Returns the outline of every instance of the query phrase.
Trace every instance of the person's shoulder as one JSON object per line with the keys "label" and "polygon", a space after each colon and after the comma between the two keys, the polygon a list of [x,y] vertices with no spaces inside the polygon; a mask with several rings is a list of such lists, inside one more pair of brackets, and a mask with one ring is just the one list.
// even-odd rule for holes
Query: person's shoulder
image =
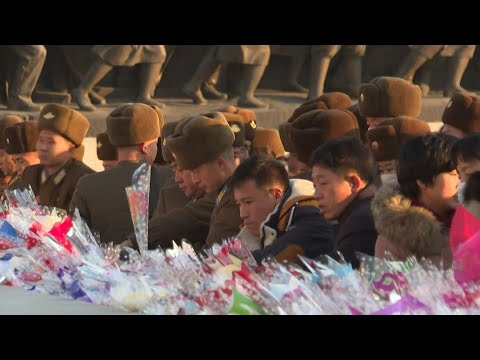
{"label": "person's shoulder", "polygon": [[74,159],[69,169],[69,171],[71,171],[75,173],[76,174],[90,174],[95,173],[95,171],[82,162]]}
{"label": "person's shoulder", "polygon": [[37,176],[39,175],[43,168],[43,165],[39,164],[35,164],[37,165],[31,165],[25,168],[22,175],[22,179],[24,179]]}
{"label": "person's shoulder", "polygon": [[169,174],[167,175],[173,174],[173,172],[172,168],[168,165],[154,165],[156,164],[152,165],[152,171],[153,171],[159,174]]}

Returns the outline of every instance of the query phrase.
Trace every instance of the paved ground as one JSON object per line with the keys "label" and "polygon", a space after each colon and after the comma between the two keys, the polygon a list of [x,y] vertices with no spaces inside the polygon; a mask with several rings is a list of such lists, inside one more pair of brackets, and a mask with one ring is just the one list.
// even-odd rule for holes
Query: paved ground
{"label": "paved ground", "polygon": [[[276,91],[264,90],[258,90],[257,96],[268,104],[268,108],[255,110],[257,115],[257,121],[260,127],[275,128],[290,117],[296,107],[305,101],[306,94],[296,93],[288,93]],[[123,101],[111,99],[107,106],[98,107],[95,112],[83,112],[91,122],[91,126],[85,140],[86,152],[84,161],[95,170],[102,170],[101,164],[96,157],[96,148],[95,135],[106,130],[105,120],[107,115]],[[230,104],[236,104],[237,98],[226,101],[211,101],[207,106],[199,106],[192,103],[190,99],[183,98],[158,99],[165,103],[164,115],[166,121],[174,121],[187,116],[209,111]],[[441,116],[445,107],[449,100],[448,98],[438,97],[430,97],[423,100],[422,112],[419,118],[428,121],[433,131],[438,130],[441,125]],[[14,113],[6,110],[4,106],[0,106],[0,114]],[[28,114],[34,118],[39,114],[32,113]],[[23,115],[27,115],[27,113],[19,113]]]}

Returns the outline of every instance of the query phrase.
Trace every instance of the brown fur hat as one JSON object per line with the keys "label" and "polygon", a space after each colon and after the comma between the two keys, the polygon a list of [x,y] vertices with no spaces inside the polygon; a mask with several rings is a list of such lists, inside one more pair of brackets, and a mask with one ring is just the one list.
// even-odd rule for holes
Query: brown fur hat
{"label": "brown fur hat", "polygon": [[318,97],[314,99],[308,101],[304,103],[294,111],[292,116],[289,118],[288,122],[293,122],[300,116],[307,112],[314,110],[342,109],[346,109],[352,106],[352,102],[351,98],[347,94],[340,92],[332,92],[330,93],[325,93]]}
{"label": "brown fur hat", "polygon": [[357,120],[353,114],[348,110],[332,109],[330,110],[316,110],[310,111],[302,115],[291,124],[290,135],[294,148],[298,158],[301,162],[308,163],[311,155],[316,148],[331,140],[344,136],[353,136],[360,137]]}
{"label": "brown fur hat", "polygon": [[424,121],[415,118],[404,116],[385,120],[377,127],[367,130],[367,138],[369,146],[376,161],[382,161],[398,159],[402,147],[407,140],[419,136],[425,135],[431,133],[429,125]]}
{"label": "brown fur hat", "polygon": [[15,154],[19,154],[31,152],[36,152],[36,145],[38,138],[39,131],[38,128],[38,121],[32,120],[28,121],[20,122],[9,127],[5,128],[4,132],[5,142],[5,150],[9,155]]}
{"label": "brown fur hat", "polygon": [[224,115],[220,112],[213,112],[182,120],[175,128],[174,133],[167,138],[167,146],[180,167],[187,170],[191,170],[203,164],[214,160],[225,151],[232,147],[235,137]]}
{"label": "brown fur hat", "polygon": [[87,118],[81,113],[66,106],[58,104],[47,104],[40,110],[38,127],[40,132],[43,130],[50,130],[62,136],[69,141],[73,143],[77,147],[81,145],[88,131],[90,124]]}
{"label": "brown fur hat", "polygon": [[141,103],[136,103],[132,104],[125,104],[121,105],[112,111],[107,117],[106,121],[107,127],[107,131],[110,141],[114,146],[119,147],[131,146],[144,143],[159,138],[164,121],[163,116],[160,109],[155,106],[151,106]]}
{"label": "brown fur hat", "polygon": [[358,102],[361,115],[371,117],[386,117],[391,118],[401,116],[407,116],[416,117],[420,115],[421,111],[421,106],[422,100],[421,91],[418,85],[415,85],[403,79],[395,77],[383,77],[376,78],[367,83],[362,84],[359,89],[359,95]]}
{"label": "brown fur hat", "polygon": [[9,127],[13,125],[24,121],[24,119],[17,116],[11,115],[5,115],[7,116],[3,116],[0,120],[0,149],[5,149],[5,141],[4,132],[5,128]]}
{"label": "brown fur hat", "polygon": [[442,118],[443,123],[450,125],[462,131],[467,134],[480,133],[480,102],[478,96],[473,96],[463,93],[458,93],[453,95],[450,101],[447,105],[443,113]]}

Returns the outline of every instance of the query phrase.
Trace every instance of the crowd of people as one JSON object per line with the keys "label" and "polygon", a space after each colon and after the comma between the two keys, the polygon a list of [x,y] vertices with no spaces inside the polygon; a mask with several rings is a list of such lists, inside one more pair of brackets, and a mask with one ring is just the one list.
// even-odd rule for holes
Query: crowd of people
{"label": "crowd of people", "polygon": [[454,235],[468,223],[454,213],[466,212],[479,219],[480,123],[480,103],[475,95],[459,92],[452,96],[442,115],[443,126],[439,132],[431,132],[429,124],[420,119],[422,92],[419,86],[401,78],[380,77],[359,86],[357,104],[345,93],[324,93],[304,103],[277,129],[265,129],[257,125],[254,110],[231,106],[170,122],[165,120],[160,107],[151,103],[129,103],[118,106],[106,118],[107,131],[97,136],[97,155],[104,163],[105,170],[97,173],[82,163],[82,142],[89,128],[89,121],[81,112],[60,104],[49,104],[43,107],[35,121],[9,115],[0,119],[0,165],[3,172],[2,190],[31,187],[40,204],[72,212],[78,209],[81,216],[102,243],[136,248],[137,244],[125,188],[131,185],[133,174],[141,163],[152,165],[149,196],[148,248],[169,248],[172,243],[187,239],[197,251],[230,238],[242,238],[259,264],[269,257],[300,264],[299,255],[314,259],[325,254],[359,267],[358,253],[402,261],[412,256],[445,269],[455,265],[455,254],[469,238]]}

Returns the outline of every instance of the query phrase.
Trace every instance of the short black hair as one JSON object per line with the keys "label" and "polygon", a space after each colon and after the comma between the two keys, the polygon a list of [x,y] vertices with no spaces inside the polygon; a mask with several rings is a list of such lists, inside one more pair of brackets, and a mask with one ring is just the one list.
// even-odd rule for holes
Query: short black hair
{"label": "short black hair", "polygon": [[357,137],[349,136],[345,136],[325,143],[314,151],[309,162],[309,167],[318,166],[323,166],[328,168],[337,173],[352,170],[357,172],[361,179],[369,183],[373,183],[377,172],[377,166],[373,156],[368,148],[367,149]]}
{"label": "short black hair", "polygon": [[238,166],[231,178],[231,186],[234,188],[239,186],[246,181],[253,179],[258,187],[265,188],[277,184],[283,187],[283,190],[287,189],[289,185],[289,181],[288,174],[285,168],[285,165],[279,161],[271,157],[255,155],[247,159]]}
{"label": "short black hair", "polygon": [[467,204],[472,200],[476,201],[480,201],[480,172],[476,172],[471,175],[470,176],[466,184],[464,194],[464,199]]}
{"label": "short black hair", "polygon": [[400,152],[397,169],[397,175],[401,192],[404,196],[411,197],[418,200],[420,192],[417,182],[418,179],[427,185],[433,185],[436,176],[442,173],[454,171],[456,167],[451,155],[451,151],[457,139],[450,135],[442,133],[427,134],[429,135],[420,136],[410,139],[405,143]]}
{"label": "short black hair", "polygon": [[476,160],[480,160],[480,134],[474,134],[465,137],[457,141],[454,145],[452,149],[452,154],[451,156],[456,166],[459,156],[465,161]]}

